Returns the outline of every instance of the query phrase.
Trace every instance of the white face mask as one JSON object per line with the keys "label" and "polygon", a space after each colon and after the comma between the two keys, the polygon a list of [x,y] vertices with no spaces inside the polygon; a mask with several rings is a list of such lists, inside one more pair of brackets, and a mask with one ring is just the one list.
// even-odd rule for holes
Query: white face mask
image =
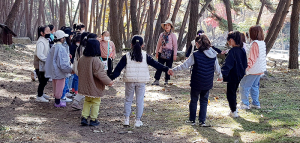
{"label": "white face mask", "polygon": [[76,44],[79,48],[80,44],[80,43],[76,43]]}
{"label": "white face mask", "polygon": [[110,39],[110,37],[104,37],[104,39],[105,41],[109,41]]}

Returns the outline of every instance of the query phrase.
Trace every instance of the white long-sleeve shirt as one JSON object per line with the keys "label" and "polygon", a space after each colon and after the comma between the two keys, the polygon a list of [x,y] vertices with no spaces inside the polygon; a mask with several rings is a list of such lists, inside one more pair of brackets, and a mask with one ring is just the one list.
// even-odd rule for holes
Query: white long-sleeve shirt
{"label": "white long-sleeve shirt", "polygon": [[50,47],[48,39],[47,39],[44,37],[40,36],[38,40],[36,45],[36,49],[34,55],[38,55],[36,56],[40,59],[38,60],[45,62],[47,58],[47,56],[49,52]]}

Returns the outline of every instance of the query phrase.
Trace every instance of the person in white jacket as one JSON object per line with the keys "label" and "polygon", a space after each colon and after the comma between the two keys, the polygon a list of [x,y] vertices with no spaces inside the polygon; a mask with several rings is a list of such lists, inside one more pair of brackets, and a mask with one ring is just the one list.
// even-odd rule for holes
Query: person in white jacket
{"label": "person in white jacket", "polygon": [[45,62],[47,58],[48,53],[50,48],[49,42],[47,38],[50,38],[50,28],[47,26],[39,26],[38,29],[38,37],[39,37],[36,45],[36,49],[34,55],[34,65],[35,71],[38,77],[39,83],[38,90],[38,94],[36,98],[36,101],[41,102],[49,102],[49,95],[48,97],[45,93],[44,95],[44,89],[49,79],[45,77]]}

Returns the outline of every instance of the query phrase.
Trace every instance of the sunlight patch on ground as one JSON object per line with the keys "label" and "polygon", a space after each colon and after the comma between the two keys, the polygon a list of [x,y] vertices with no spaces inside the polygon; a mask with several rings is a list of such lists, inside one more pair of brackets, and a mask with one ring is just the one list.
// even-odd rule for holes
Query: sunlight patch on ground
{"label": "sunlight patch on ground", "polygon": [[32,117],[28,115],[22,115],[24,116],[19,116],[15,117],[15,120],[22,123],[26,123],[31,122],[41,124],[47,121],[47,118],[39,117]]}

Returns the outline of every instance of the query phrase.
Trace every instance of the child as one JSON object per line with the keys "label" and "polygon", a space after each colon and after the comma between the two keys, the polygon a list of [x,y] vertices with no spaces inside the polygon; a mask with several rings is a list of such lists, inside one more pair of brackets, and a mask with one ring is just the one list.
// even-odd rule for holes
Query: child
{"label": "child", "polygon": [[79,94],[84,95],[85,97],[82,113],[81,125],[85,126],[89,124],[88,123],[87,119],[90,115],[91,120],[89,125],[92,126],[97,126],[100,124],[97,118],[98,115],[101,98],[104,94],[105,85],[113,86],[112,85],[113,83],[110,78],[106,75],[103,64],[99,58],[100,54],[100,44],[98,40],[93,38],[87,40],[87,44],[85,49],[83,53],[83,57],[80,58],[78,62],[78,75],[79,83],[78,88]]}
{"label": "child", "polygon": [[47,40],[49,40],[50,48],[54,45],[54,37],[55,29],[54,25],[50,24],[48,26],[50,29],[51,34],[50,32],[50,38]]}
{"label": "child", "polygon": [[217,58],[217,52],[213,49],[209,40],[207,36],[203,34],[204,35],[198,35],[195,39],[195,45],[197,46],[198,50],[192,53],[186,61],[182,64],[174,68],[168,72],[171,76],[176,72],[189,69],[189,67],[193,66],[190,85],[191,87],[191,91],[190,93],[191,99],[189,107],[190,115],[188,123],[195,125],[196,113],[197,107],[197,103],[199,99],[200,94],[200,101],[199,122],[200,126],[206,127],[207,125],[205,123],[207,110],[207,106],[209,94],[209,90],[213,87],[214,71],[221,80],[222,78],[221,70]]}
{"label": "child", "polygon": [[[72,43],[70,47],[70,54],[72,55],[71,62],[73,64],[74,64],[74,60],[76,53],[76,49],[80,46],[81,34],[77,34],[72,40]],[[78,93],[78,76],[75,74],[71,75],[73,76],[72,82],[71,86],[72,84],[72,91],[76,96]],[[78,59],[76,59],[77,61],[78,63]]]}
{"label": "child", "polygon": [[[266,70],[266,45],[264,41],[264,36],[262,28],[259,26],[252,26],[249,30],[251,40],[249,54],[248,59],[248,66],[246,70],[246,74],[241,81],[240,86],[240,91],[242,103],[240,108],[243,109],[248,109],[253,108],[260,109],[259,94],[259,83],[261,75],[263,75]],[[249,97],[249,93],[250,93],[252,100],[252,104],[253,105],[249,106],[250,105],[248,97]]]}
{"label": "child", "polygon": [[[79,65],[78,64],[78,60],[83,56],[83,52],[86,46],[87,38],[87,37],[89,34],[89,32],[83,32],[80,37],[80,43],[79,47],[77,47],[75,54],[74,60],[75,64]],[[75,96],[71,107],[76,110],[81,110],[82,108],[79,104],[80,101],[84,99],[84,96],[79,94],[75,94]],[[77,69],[74,69],[74,71],[77,75],[78,77]],[[77,68],[77,66],[72,66],[75,68]],[[77,35],[79,35],[78,33]]]}
{"label": "child", "polygon": [[38,37],[39,37],[36,45],[36,49],[34,55],[34,65],[35,71],[38,77],[39,83],[38,90],[38,94],[36,98],[36,101],[41,102],[49,102],[48,98],[49,99],[50,97],[45,94],[44,93],[44,89],[49,79],[45,77],[45,63],[50,49],[49,42],[47,38],[50,38],[50,28],[47,26],[39,26],[38,29]]}
{"label": "child", "polygon": [[143,112],[144,104],[145,86],[146,82],[150,81],[150,77],[149,72],[148,65],[150,65],[159,70],[165,71],[166,72],[168,71],[168,67],[164,66],[156,61],[148,55],[147,56],[146,52],[142,51],[143,43],[143,38],[137,35],[132,38],[132,47],[131,52],[129,52],[125,55],[122,58],[115,69],[112,75],[111,74],[111,79],[113,79],[117,78],[120,74],[123,68],[125,68],[124,76],[123,79],[125,83],[125,100],[124,107],[125,105],[124,113],[125,117],[124,124],[122,125],[128,126],[129,124],[129,117],[131,113],[131,106],[133,99],[134,93],[136,94],[137,106],[137,111],[136,118],[135,127],[139,127],[143,125],[142,121],[140,120],[142,116]]}
{"label": "child", "polygon": [[[222,68],[223,79],[223,81],[228,83],[227,84],[227,93],[226,93],[229,104],[231,110],[230,115],[231,116],[235,118],[239,116],[236,109],[236,95],[237,89],[242,78],[244,77],[246,68],[247,68],[247,58],[245,50],[243,47],[243,42],[241,38],[241,35],[239,31],[229,32],[227,39],[228,45],[232,47],[229,51],[224,64]],[[219,79],[220,82],[222,79]]]}
{"label": "child", "polygon": [[51,48],[46,61],[45,70],[46,77],[51,78],[52,78],[53,90],[55,99],[55,103],[54,106],[57,107],[66,107],[66,102],[60,101],[61,97],[63,93],[63,89],[65,85],[65,78],[72,72],[72,68],[70,64],[70,60],[67,54],[67,52],[65,48],[62,44],[65,40],[65,36],[66,37],[70,36],[59,29],[55,34],[56,39],[53,41],[57,43]]}
{"label": "child", "polygon": [[113,67],[113,60],[114,60],[116,56],[116,52],[115,45],[110,39],[110,33],[108,31],[104,31],[101,35],[100,44],[101,54],[101,58],[103,61],[107,61],[107,75],[110,75],[112,73]]}

